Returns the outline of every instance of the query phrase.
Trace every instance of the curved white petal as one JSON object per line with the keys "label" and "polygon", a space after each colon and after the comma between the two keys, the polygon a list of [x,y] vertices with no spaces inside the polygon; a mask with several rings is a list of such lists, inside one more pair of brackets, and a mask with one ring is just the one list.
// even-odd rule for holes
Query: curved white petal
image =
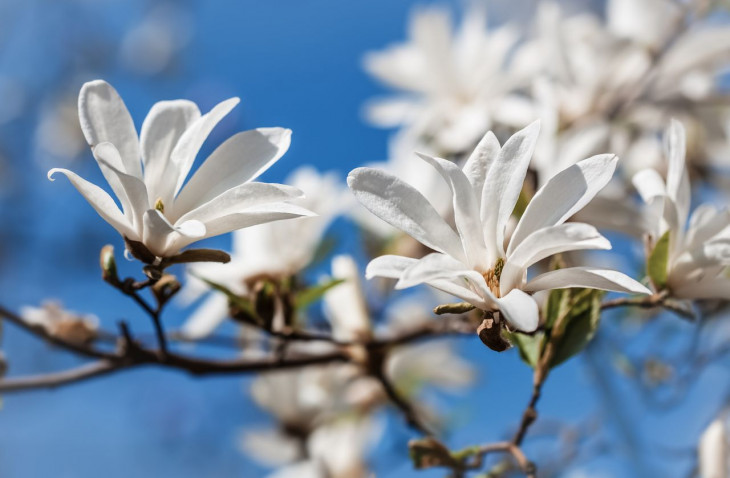
{"label": "curved white petal", "polygon": [[219,325],[223,323],[228,315],[228,299],[223,293],[213,293],[199,306],[188,320],[183,325],[180,330],[181,334],[187,339],[192,340],[197,340],[209,336]]}
{"label": "curved white petal", "polygon": [[443,219],[421,193],[411,186],[396,177],[382,171],[369,168],[357,168],[348,175],[348,184],[358,200],[376,216],[404,232],[423,244],[437,251],[446,253],[459,260],[465,259],[459,236]]}
{"label": "curved white petal", "polygon": [[672,292],[677,298],[684,299],[721,299],[730,300],[730,280],[725,278],[718,278],[708,279],[697,282],[684,282],[672,287]]}
{"label": "curved white petal", "polygon": [[610,242],[598,232],[596,228],[587,224],[579,223],[566,223],[555,226],[547,227],[536,231],[531,234],[515,248],[511,255],[506,260],[500,279],[500,287],[503,292],[518,287],[526,269],[537,262],[550,256],[558,253],[575,250],[594,249],[610,250],[611,246]]}
{"label": "curved white petal", "polygon": [[527,283],[523,289],[530,292],[553,289],[570,288],[589,288],[628,293],[645,294],[651,294],[650,290],[635,280],[620,272],[590,267],[573,267],[547,272],[537,276]]}
{"label": "curved white petal", "polygon": [[79,119],[83,133],[87,141],[92,148],[103,142],[110,142],[117,148],[120,153],[124,167],[123,172],[141,179],[142,174],[139,143],[136,130],[132,119],[123,101],[115,89],[109,84],[102,80],[95,80],[86,83],[82,86],[78,100]]}
{"label": "curved white petal", "polygon": [[121,234],[132,239],[139,238],[110,195],[99,187],[82,178],[68,169],[54,168],[49,171],[48,178],[53,181],[53,175],[58,172],[65,175],[79,192],[84,197],[100,216]]}
{"label": "curved white petal", "polygon": [[481,216],[486,245],[491,248],[494,243],[499,251],[498,256],[503,253],[504,234],[505,228],[521,192],[528,167],[533,154],[539,133],[540,123],[537,121],[522,130],[517,132],[504,144],[488,172],[481,200]]}
{"label": "curved white petal", "polygon": [[460,168],[454,162],[417,153],[422,159],[432,165],[450,186],[452,194],[455,219],[456,226],[460,236],[469,266],[480,270],[486,270],[492,265],[487,263],[488,259],[481,226],[478,197],[474,193],[469,180]]}
{"label": "curved white petal", "polygon": [[651,202],[655,197],[667,195],[666,186],[662,177],[655,169],[645,169],[635,174],[632,178],[632,183],[637,190],[640,196],[645,203]]}
{"label": "curved white petal", "polygon": [[473,271],[466,265],[445,254],[439,253],[431,253],[418,260],[404,271],[395,287],[397,289],[402,289],[412,287],[419,284],[444,277],[463,276]]}
{"label": "curved white petal", "polygon": [[183,188],[175,200],[174,207],[176,215],[181,215],[203,204],[230,189],[254,179],[267,169],[286,152],[290,144],[291,130],[280,128],[261,128],[235,134],[217,148],[206,160]]}
{"label": "curved white petal", "polygon": [[477,197],[481,199],[485,182],[489,169],[496,159],[501,147],[499,141],[493,133],[490,131],[485,134],[467,160],[463,167],[463,171],[471,183]]}
{"label": "curved white petal", "polygon": [[141,155],[144,167],[144,180],[155,200],[159,197],[166,204],[170,203],[174,195],[174,189],[179,179],[180,173],[177,163],[171,160],[171,154],[184,132],[196,121],[201,117],[200,112],[196,104],[187,100],[174,100],[155,103],[149,112],[142,125],[140,136]]}
{"label": "curved white petal", "polygon": [[295,187],[280,184],[251,182],[242,184],[223,193],[180,217],[177,221],[182,221],[194,219],[204,222],[210,221],[220,217],[240,212],[245,212],[246,209],[268,203],[285,201],[303,197],[303,193]]}
{"label": "curved white petal", "polygon": [[150,208],[150,205],[146,187],[143,181],[134,176],[125,173],[118,169],[113,165],[119,165],[121,160],[120,156],[116,148],[111,143],[105,142],[99,144],[93,149],[93,153],[101,170],[122,204],[125,216],[131,219],[131,223],[136,230],[141,231],[140,227],[142,223],[142,217],[145,211]]}
{"label": "curved white petal", "polygon": [[374,277],[381,277],[399,279],[405,270],[417,262],[417,259],[394,255],[385,255],[373,259],[367,266],[365,274],[367,279],[371,279]]}
{"label": "curved white petal", "polygon": [[532,332],[536,330],[539,323],[539,309],[535,300],[529,295],[519,289],[513,289],[504,297],[497,299],[497,303],[501,314],[513,327],[524,332]]}
{"label": "curved white petal", "polygon": [[238,104],[240,100],[234,97],[224,101],[215,106],[211,111],[199,118],[189,126],[187,130],[182,134],[170,155],[170,160],[175,166],[177,170],[176,185],[173,193],[177,195],[181,188],[189,172],[202,145],[214,127]]}
{"label": "curved white petal", "polygon": [[689,213],[690,201],[690,189],[689,180],[685,165],[686,145],[686,134],[683,125],[675,119],[672,119],[668,130],[666,139],[667,145],[669,162],[667,176],[667,191],[669,195],[674,201],[676,208],[677,216],[677,223],[682,227],[684,226]]}
{"label": "curved white petal", "polygon": [[562,171],[553,177],[537,192],[528,205],[513,234],[508,249],[508,255],[529,235],[536,230],[562,223],[581,209],[607,184],[613,175],[618,159],[615,155],[596,155],[579,162]]}

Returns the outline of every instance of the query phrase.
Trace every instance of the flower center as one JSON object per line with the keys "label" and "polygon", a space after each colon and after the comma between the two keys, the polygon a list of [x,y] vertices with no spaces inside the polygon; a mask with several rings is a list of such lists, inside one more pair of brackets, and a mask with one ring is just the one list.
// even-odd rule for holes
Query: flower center
{"label": "flower center", "polygon": [[504,259],[498,258],[493,268],[487,271],[482,274],[490,290],[496,297],[500,297],[500,279],[504,264]]}
{"label": "flower center", "polygon": [[155,203],[154,208],[164,214],[164,205],[161,198],[158,198]]}

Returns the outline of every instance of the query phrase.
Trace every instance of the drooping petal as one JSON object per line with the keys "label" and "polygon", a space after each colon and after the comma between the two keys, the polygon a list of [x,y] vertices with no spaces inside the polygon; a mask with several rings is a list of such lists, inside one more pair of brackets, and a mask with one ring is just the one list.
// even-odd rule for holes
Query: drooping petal
{"label": "drooping petal", "polygon": [[48,176],[49,180],[53,181],[53,175],[57,172],[64,174],[79,192],[84,197],[100,216],[121,234],[135,240],[138,236],[116,204],[109,194],[99,187],[87,181],[71,171],[59,168],[54,168],[49,171]]}
{"label": "drooping petal", "polygon": [[372,260],[367,266],[365,274],[367,279],[371,279],[374,277],[382,277],[386,278],[399,279],[405,270],[417,262],[417,259],[394,255],[383,255]]}
{"label": "drooping petal", "polygon": [[508,249],[508,255],[529,235],[533,232],[544,227],[560,224],[584,207],[610,180],[616,167],[617,157],[613,155],[598,155],[578,162],[554,176],[537,192],[528,205],[513,234]]}
{"label": "drooping petal", "polygon": [[579,223],[565,223],[556,226],[548,227],[535,231],[519,244],[508,257],[504,265],[500,280],[500,287],[503,292],[511,290],[518,285],[522,278],[526,269],[537,262],[552,255],[573,250],[596,249],[608,250],[612,248],[609,241],[599,233],[597,229],[587,224]]}
{"label": "drooping petal", "polygon": [[144,121],[141,129],[140,138],[141,154],[144,167],[144,175],[145,183],[156,200],[159,196],[165,204],[171,204],[179,174],[176,163],[171,160],[171,154],[184,132],[196,121],[201,117],[200,112],[196,104],[187,100],[175,100],[171,101],[161,101],[154,104]]}
{"label": "drooping petal", "polygon": [[467,265],[462,263],[443,253],[431,253],[413,263],[409,268],[404,271],[395,287],[397,289],[402,289],[412,287],[419,284],[444,277],[464,276],[469,272],[473,272]]}
{"label": "drooping petal", "polygon": [[433,166],[450,186],[452,194],[455,220],[456,226],[460,236],[469,266],[479,270],[486,270],[492,265],[487,263],[488,259],[481,226],[478,197],[474,193],[468,178],[456,164],[450,161],[418,153],[419,157]]}
{"label": "drooping petal", "polygon": [[215,293],[208,297],[202,304],[184,324],[181,328],[180,332],[186,339],[195,340],[203,338],[211,334],[219,325],[223,323],[228,315],[228,298],[223,294],[219,293]]}
{"label": "drooping petal", "polygon": [[539,120],[517,132],[504,144],[488,172],[481,200],[481,216],[486,244],[488,248],[496,247],[500,256],[503,252],[504,231],[522,189],[526,174],[539,134]]}
{"label": "drooping petal", "polygon": [[78,102],[79,117],[81,128],[88,143],[92,148],[103,142],[110,142],[116,147],[121,156],[124,167],[123,172],[141,179],[142,174],[139,143],[136,130],[132,119],[123,101],[115,89],[104,80],[94,80],[83,85],[79,95]]}
{"label": "drooping petal", "polygon": [[490,168],[499,153],[501,147],[497,138],[490,130],[483,137],[464,165],[463,172],[468,178],[477,196],[481,200],[483,190],[487,175]]}
{"label": "drooping petal", "polygon": [[93,149],[93,153],[101,170],[122,204],[124,215],[129,218],[132,225],[137,231],[141,231],[142,218],[144,213],[150,206],[147,189],[143,181],[134,176],[124,173],[116,165],[120,164],[121,158],[116,148],[111,143],[105,142],[99,144]]}
{"label": "drooping petal", "polygon": [[532,332],[536,330],[539,323],[539,310],[536,301],[529,295],[519,289],[513,289],[505,296],[497,300],[500,312],[509,323],[515,328],[524,332]]}
{"label": "drooping petal", "polygon": [[295,187],[280,184],[251,182],[242,184],[223,193],[180,217],[176,222],[194,219],[204,222],[210,221],[220,217],[244,211],[249,208],[268,203],[285,201],[302,197],[303,193]]}
{"label": "drooping petal", "polygon": [[365,207],[382,220],[401,230],[423,244],[437,251],[446,253],[459,260],[465,259],[461,244],[460,238],[436,211],[423,195],[414,188],[396,177],[382,171],[369,168],[357,168],[348,175],[348,184],[357,198]]}
{"label": "drooping petal", "polygon": [[224,101],[215,106],[211,111],[199,118],[189,126],[179,139],[170,156],[171,163],[175,165],[177,172],[174,194],[177,195],[181,188],[189,172],[202,145],[212,130],[239,102],[239,98],[234,97]]}
{"label": "drooping petal", "polygon": [[290,144],[291,130],[280,128],[261,128],[238,133],[227,140],[212,153],[183,188],[174,202],[175,215],[181,215],[205,203],[228,190],[246,182],[253,180],[266,170],[286,152]]}
{"label": "drooping petal", "polygon": [[548,272],[541,274],[529,281],[523,289],[529,292],[544,290],[567,288],[590,288],[618,292],[642,294],[651,294],[650,290],[635,280],[620,272],[590,267],[572,267]]}

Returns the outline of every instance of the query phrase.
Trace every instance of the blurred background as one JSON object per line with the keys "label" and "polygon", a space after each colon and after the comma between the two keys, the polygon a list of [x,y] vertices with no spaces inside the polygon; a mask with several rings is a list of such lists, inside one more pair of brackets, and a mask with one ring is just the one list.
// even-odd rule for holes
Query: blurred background
{"label": "blurred background", "polygon": [[[312,164],[322,171],[336,171],[342,179],[353,167],[387,159],[389,131],[369,126],[363,119],[364,102],[387,91],[362,70],[363,54],[404,38],[408,16],[421,1],[372,0],[364,3],[329,0],[230,1],[56,0],[0,0],[0,302],[13,310],[54,298],[73,311],[97,315],[105,328],[113,329],[118,319],[128,319],[136,333],[151,331],[149,323],[130,301],[100,281],[98,250],[108,242],[122,249],[117,233],[104,223],[66,181],[50,182],[45,177],[50,167],[66,167],[97,183],[103,180],[78,127],[76,100],[83,82],[101,77],[114,85],[125,101],[138,127],[152,104],[161,99],[190,98],[205,111],[227,97],[240,96],[243,103],[215,129],[202,150],[203,157],[234,132],[261,126],[281,126],[293,129],[292,147],[263,179],[278,182],[300,164]],[[35,391],[2,397],[0,413],[0,477],[263,476],[269,471],[241,453],[240,430],[271,421],[244,393],[249,380],[241,377],[195,378],[171,371],[138,369],[55,390]],[[546,385],[540,407],[543,434],[555,438],[551,424],[576,425],[575,436],[560,436],[561,442],[584,440],[588,451],[553,475],[576,477],[625,476],[690,476],[695,465],[694,449],[701,431],[727,401],[730,381],[722,361],[703,370],[679,399],[654,396],[614,369],[610,356],[598,342],[583,355],[558,368]],[[478,366],[475,386],[461,395],[441,397],[452,424],[446,440],[454,448],[504,438],[524,409],[531,385],[531,373],[514,351],[496,355],[475,340],[461,340],[458,348]],[[14,375],[64,369],[79,363],[79,359],[51,348],[10,325],[2,329],[2,346]],[[411,434],[395,415],[368,458],[375,475],[385,477],[442,476],[444,471],[414,472],[404,445]],[[495,1],[490,4],[489,23],[528,20],[537,2],[526,0]],[[633,346],[695,335],[692,325],[670,317],[661,335],[654,333]],[[334,224],[339,251],[360,250],[361,239],[346,220]],[[173,306],[163,320],[172,327],[185,321],[184,309]],[[550,441],[544,447],[535,439],[536,457],[558,453]],[[209,246],[229,248],[230,237],[211,239]],[[600,10],[601,2],[574,2],[585,8]],[[459,13],[462,2],[439,2]],[[136,273],[134,265],[120,264],[125,273]],[[629,259],[623,270],[641,267]]]}

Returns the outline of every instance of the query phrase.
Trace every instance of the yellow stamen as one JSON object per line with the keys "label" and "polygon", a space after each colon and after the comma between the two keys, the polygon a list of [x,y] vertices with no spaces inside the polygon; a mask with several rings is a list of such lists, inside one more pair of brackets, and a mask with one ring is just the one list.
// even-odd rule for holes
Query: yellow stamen
{"label": "yellow stamen", "polygon": [[155,203],[154,208],[162,213],[164,213],[164,205],[161,198],[158,198]]}

